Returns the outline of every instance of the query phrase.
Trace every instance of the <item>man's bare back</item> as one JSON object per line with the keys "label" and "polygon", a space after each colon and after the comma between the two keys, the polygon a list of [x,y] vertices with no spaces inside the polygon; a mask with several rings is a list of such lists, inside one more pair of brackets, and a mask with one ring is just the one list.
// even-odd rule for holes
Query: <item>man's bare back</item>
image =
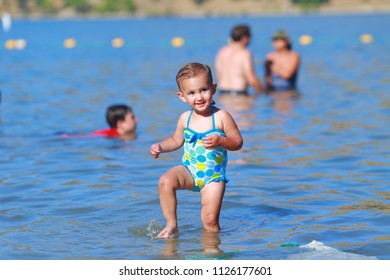
{"label": "man's bare back", "polygon": [[218,80],[218,85],[220,89],[225,90],[229,90],[246,91],[248,86],[247,78],[247,74],[245,70],[248,67],[244,64],[248,64],[248,59],[250,59],[250,54],[248,50],[242,46],[236,45],[231,44],[222,48],[217,55],[216,60],[216,68]]}
{"label": "man's bare back", "polygon": [[232,40],[228,45],[221,48],[216,55],[215,63],[218,86],[221,91],[234,91],[247,92],[249,86],[252,86],[256,92],[262,92],[263,90],[262,84],[256,75],[251,51],[247,47],[250,40],[250,34],[248,26],[236,26],[232,32]]}

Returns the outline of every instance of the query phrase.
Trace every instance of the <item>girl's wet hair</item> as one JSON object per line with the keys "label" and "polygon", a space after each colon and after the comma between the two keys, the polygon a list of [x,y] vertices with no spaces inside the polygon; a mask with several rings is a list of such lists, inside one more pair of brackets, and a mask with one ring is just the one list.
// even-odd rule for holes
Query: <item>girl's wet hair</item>
{"label": "girl's wet hair", "polygon": [[120,120],[124,120],[128,112],[132,112],[132,108],[126,105],[120,104],[116,104],[118,105],[113,105],[108,107],[106,113],[106,120],[110,127],[111,128],[117,128],[117,121]]}
{"label": "girl's wet hair", "polygon": [[203,73],[207,75],[209,85],[212,85],[213,81],[212,72],[209,66],[205,64],[194,62],[187,64],[181,68],[176,76],[176,81],[179,88],[180,90],[180,83],[182,80],[194,77],[201,73]]}

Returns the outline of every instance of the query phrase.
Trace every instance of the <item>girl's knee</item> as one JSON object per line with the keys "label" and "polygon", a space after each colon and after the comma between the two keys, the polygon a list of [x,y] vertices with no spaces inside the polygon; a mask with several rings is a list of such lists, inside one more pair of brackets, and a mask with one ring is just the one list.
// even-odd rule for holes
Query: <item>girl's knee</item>
{"label": "girl's knee", "polygon": [[158,184],[159,190],[162,191],[170,191],[175,190],[175,180],[170,176],[166,174],[163,174],[160,178]]}
{"label": "girl's knee", "polygon": [[205,228],[209,230],[215,231],[219,231],[219,225],[218,216],[216,215],[211,214],[207,214],[202,216],[202,221]]}

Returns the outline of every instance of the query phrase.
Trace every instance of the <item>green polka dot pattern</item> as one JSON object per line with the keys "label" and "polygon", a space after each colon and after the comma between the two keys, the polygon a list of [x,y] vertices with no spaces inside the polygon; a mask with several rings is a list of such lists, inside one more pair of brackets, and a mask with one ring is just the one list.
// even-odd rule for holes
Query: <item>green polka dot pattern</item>
{"label": "green polka dot pattern", "polygon": [[[187,167],[195,181],[195,186],[193,187],[193,191],[200,191],[203,187],[211,182],[221,181],[228,182],[228,180],[225,175],[226,167],[228,159],[226,149],[219,147],[209,150],[205,148],[201,137],[197,137],[197,140],[190,143],[196,133],[196,132],[188,128],[184,129],[184,152],[181,163]],[[201,133],[204,137],[211,134],[218,134],[222,136],[226,135],[220,130],[214,129],[206,133]]]}

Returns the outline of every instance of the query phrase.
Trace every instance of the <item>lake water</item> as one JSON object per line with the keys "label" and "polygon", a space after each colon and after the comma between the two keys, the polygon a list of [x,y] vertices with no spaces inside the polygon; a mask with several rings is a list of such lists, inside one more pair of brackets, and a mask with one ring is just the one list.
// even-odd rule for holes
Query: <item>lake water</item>
{"label": "lake water", "polygon": [[[346,254],[345,258],[367,258],[390,259],[390,75],[390,35],[388,14],[361,15],[240,17],[189,19],[171,18],[105,20],[14,20],[11,31],[1,34],[0,63],[1,67],[0,86],[2,97],[0,114],[0,259],[6,259],[245,259],[266,259],[317,258],[309,249],[300,247],[315,240]],[[225,44],[231,27],[238,23],[248,23],[252,28],[253,40],[250,47],[253,52],[258,75],[262,76],[262,60],[271,47],[270,37],[277,28],[286,28],[293,39],[293,46],[302,56],[299,83],[301,98],[280,104],[272,102],[270,96],[260,96],[247,109],[233,112],[241,128],[245,142],[243,150],[229,153],[228,183],[220,221],[222,229],[219,234],[204,233],[200,219],[200,197],[198,193],[183,191],[178,193],[180,234],[168,240],[159,240],[154,237],[164,223],[159,204],[157,184],[160,175],[181,161],[181,151],[165,154],[155,161],[149,154],[149,145],[170,135],[181,112],[189,108],[176,97],[175,74],[186,62],[199,61],[212,65],[217,49]],[[126,103],[132,106],[139,120],[137,138],[128,142],[116,139],[82,137],[66,138],[59,136],[58,132],[85,133],[107,127],[104,117],[106,107],[115,103]],[[21,50],[7,50],[3,44],[10,39],[24,39],[27,45]],[[171,47],[171,39],[178,36],[184,38],[186,44],[180,48]],[[305,34],[313,37],[312,45],[299,45],[298,37]],[[118,49],[111,47],[111,40],[118,37],[126,41],[124,47]],[[64,49],[63,41],[72,37],[78,42],[74,49]],[[374,40],[369,44],[361,43],[359,37],[364,33],[373,35]],[[327,258],[340,258],[339,254],[330,254]]]}

